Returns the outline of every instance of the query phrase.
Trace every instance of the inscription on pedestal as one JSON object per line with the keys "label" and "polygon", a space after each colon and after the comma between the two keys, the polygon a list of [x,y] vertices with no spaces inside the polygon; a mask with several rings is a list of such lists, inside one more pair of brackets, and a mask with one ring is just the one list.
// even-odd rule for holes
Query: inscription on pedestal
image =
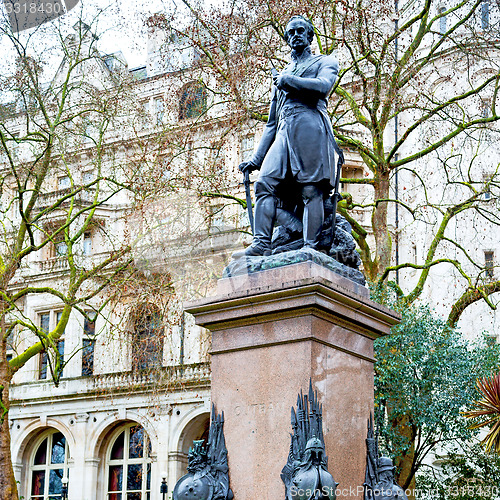
{"label": "inscription on pedestal", "polygon": [[238,416],[254,416],[258,414],[274,413],[277,411],[281,411],[285,407],[284,403],[249,403],[251,404],[239,405],[235,405],[233,408],[234,415]]}

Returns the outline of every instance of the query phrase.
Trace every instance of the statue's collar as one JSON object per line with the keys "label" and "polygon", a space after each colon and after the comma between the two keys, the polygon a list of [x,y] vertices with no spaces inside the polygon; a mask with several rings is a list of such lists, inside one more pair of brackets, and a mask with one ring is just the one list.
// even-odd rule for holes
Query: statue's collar
{"label": "statue's collar", "polygon": [[297,64],[299,64],[304,61],[311,57],[311,49],[310,47],[306,47],[300,55],[296,54],[293,50],[291,56],[292,61],[296,63]]}

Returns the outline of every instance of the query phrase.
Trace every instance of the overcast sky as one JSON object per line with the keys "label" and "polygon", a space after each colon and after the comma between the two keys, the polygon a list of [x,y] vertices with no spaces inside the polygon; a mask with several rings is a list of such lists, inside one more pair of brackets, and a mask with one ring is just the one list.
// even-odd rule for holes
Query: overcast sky
{"label": "overcast sky", "polygon": [[[119,0],[111,7],[109,18],[110,26],[113,24],[115,12],[123,18],[120,21],[124,27],[125,33],[121,33],[116,30],[112,30],[104,34],[100,40],[99,46],[103,52],[115,52],[121,50],[127,60],[130,68],[144,65],[146,61],[147,49],[147,39],[146,32],[144,28],[144,22],[147,17],[155,13],[164,11],[166,7],[171,9],[174,4],[171,0],[153,0],[145,2],[144,0]],[[89,2],[94,0],[82,0]]]}
{"label": "overcast sky", "polygon": [[[144,22],[150,15],[159,12],[163,12],[167,9],[171,10],[177,6],[182,11],[182,0],[80,0],[77,6],[58,19],[50,22],[37,29],[33,28],[20,33],[20,38],[28,36],[40,37],[39,47],[43,45],[43,32],[52,28],[57,24],[63,27],[63,31],[71,31],[71,27],[80,19],[82,8],[84,13],[84,20],[93,19],[98,11],[103,11],[99,16],[99,21],[97,29],[101,34],[98,46],[101,52],[106,53],[122,51],[131,69],[146,63],[147,47],[147,37]],[[10,44],[0,37],[0,65],[13,64],[15,57],[10,51]],[[3,1],[0,0],[0,9],[1,15],[6,16]],[[40,0],[30,0],[36,2]]]}

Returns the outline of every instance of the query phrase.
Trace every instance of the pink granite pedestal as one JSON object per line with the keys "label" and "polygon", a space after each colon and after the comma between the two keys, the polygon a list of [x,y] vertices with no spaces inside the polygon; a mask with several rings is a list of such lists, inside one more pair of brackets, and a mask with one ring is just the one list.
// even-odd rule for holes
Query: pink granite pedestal
{"label": "pink granite pedestal", "polygon": [[298,391],[307,391],[310,378],[323,406],[323,428],[330,472],[339,484],[339,498],[361,498],[365,467],[365,444],[367,420],[373,408],[373,340],[389,332],[391,326],[400,321],[397,313],[370,300],[367,289],[315,263],[305,262],[253,274],[220,280],[216,296],[187,304],[186,311],[194,315],[196,323],[212,331],[212,399],[218,411],[225,412],[225,435],[228,454],[231,487],[237,500],[273,500],[284,498],[284,487],[279,475],[287,460],[290,442],[290,407],[295,405]]}

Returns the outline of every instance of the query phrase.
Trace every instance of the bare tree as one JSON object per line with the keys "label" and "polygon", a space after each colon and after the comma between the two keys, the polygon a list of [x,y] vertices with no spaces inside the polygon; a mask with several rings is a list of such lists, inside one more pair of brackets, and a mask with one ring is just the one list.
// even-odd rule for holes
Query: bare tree
{"label": "bare tree", "polygon": [[[116,276],[123,276],[131,264],[130,243],[125,234],[109,230],[106,214],[111,205],[131,199],[132,186],[117,150],[108,144],[111,135],[125,118],[124,107],[131,97],[130,78],[119,69],[111,71],[96,48],[91,26],[80,21],[70,34],[52,26],[38,29],[28,35],[12,33],[4,24],[1,29],[2,42],[15,56],[17,65],[8,67],[0,77],[2,95],[0,133],[1,176],[0,299],[0,423],[0,498],[17,500],[18,496],[11,463],[9,423],[9,386],[15,373],[33,357],[43,354],[46,370],[57,383],[65,363],[58,346],[71,312],[77,310],[90,320],[105,306],[106,300],[93,301]],[[27,315],[22,305],[29,294],[56,298],[62,307],[55,326],[51,328]],[[50,271],[60,271],[58,280],[33,279]],[[58,68],[49,68],[51,49],[62,62]],[[18,350],[12,349],[12,335],[24,337]],[[90,244],[102,248],[100,253],[91,252]]]}
{"label": "bare tree", "polygon": [[[353,193],[346,192],[339,209],[352,225],[367,277],[374,286],[384,285],[389,279],[399,282],[399,275],[405,270],[415,270],[420,278],[397,285],[400,299],[409,303],[420,297],[434,269],[444,266],[458,274],[462,292],[450,306],[449,322],[455,324],[466,307],[481,299],[495,309],[493,295],[500,286],[485,263],[449,231],[451,227],[465,216],[496,228],[498,224],[498,166],[491,161],[495,151],[499,71],[496,35],[499,13],[495,5],[479,0],[460,0],[445,10],[435,1],[397,3],[329,0],[318,2],[233,1],[226,7],[205,9],[185,0],[188,14],[182,23],[178,12],[155,16],[150,23],[157,28],[170,31],[187,40],[198,52],[207,91],[222,103],[225,123],[235,131],[244,131],[265,120],[271,67],[283,68],[285,63],[283,31],[291,14],[306,14],[316,25],[316,51],[325,54],[337,52],[342,68],[331,98],[330,113],[336,138],[348,154],[363,159],[363,175],[351,175],[345,169],[342,181]],[[402,260],[399,240],[414,231],[414,227],[425,228],[426,240],[416,259]],[[230,194],[226,188],[207,185],[206,193],[213,196]],[[443,186],[438,195],[431,189],[438,183]],[[457,257],[449,259],[450,248]]]}
{"label": "bare tree", "polygon": [[[200,67],[189,64],[189,71],[176,71],[161,66],[152,79],[129,69],[120,54],[102,55],[97,48],[97,17],[86,24],[81,20],[73,28],[49,25],[18,36],[3,26],[3,42],[15,55],[17,67],[7,67],[0,77],[2,95],[0,137],[2,204],[0,314],[2,333],[0,360],[1,424],[0,453],[0,498],[18,498],[11,464],[8,421],[9,387],[15,374],[37,355],[43,362],[44,377],[48,375],[58,384],[64,365],[74,353],[61,353],[61,341],[71,313],[76,311],[91,323],[97,313],[106,319],[110,311],[121,312],[120,322],[108,321],[105,335],[123,338],[138,381],[153,381],[158,388],[167,386],[169,372],[162,367],[173,346],[164,346],[164,342],[173,342],[172,329],[184,329],[183,299],[207,294],[222,263],[206,263],[205,254],[213,255],[212,232],[218,208],[201,202],[200,189],[223,184],[227,174],[220,156],[220,141],[212,138],[214,101],[202,83]],[[50,327],[24,310],[27,299],[37,295],[58,301],[60,313]],[[183,342],[194,344],[197,332],[191,335],[188,324],[180,340],[180,353],[165,362],[191,363],[190,353],[183,353]],[[204,361],[209,339],[201,334],[198,357]],[[190,259],[194,262],[187,272],[183,262]],[[164,91],[166,77],[170,92]],[[61,61],[60,66],[52,66],[54,60]]]}
{"label": "bare tree", "polygon": [[[180,22],[179,10],[156,16],[150,22],[156,28],[174,33],[196,49],[207,92],[223,104],[224,123],[236,133],[243,133],[266,121],[271,67],[282,69],[286,63],[283,34],[290,15],[300,14],[310,18],[316,27],[315,51],[324,54],[337,53],[342,68],[330,99],[330,114],[336,138],[352,161],[363,168],[344,169],[341,181],[347,187],[338,209],[352,225],[366,276],[374,289],[383,289],[391,279],[401,304],[411,304],[439,281],[440,272],[451,276],[457,288],[447,296],[449,325],[455,325],[467,307],[482,300],[494,311],[500,286],[493,261],[477,249],[484,233],[498,232],[499,172],[496,126],[500,117],[497,107],[500,73],[497,37],[499,14],[496,4],[479,0],[457,0],[445,8],[435,0],[401,2],[334,0],[312,1],[234,0],[223,6],[206,8],[188,0],[183,0],[187,13]],[[223,199],[233,194],[227,187],[205,184],[204,194]],[[408,485],[413,479],[411,459],[399,462],[401,484]],[[393,424],[409,431],[409,421],[400,419]]]}

